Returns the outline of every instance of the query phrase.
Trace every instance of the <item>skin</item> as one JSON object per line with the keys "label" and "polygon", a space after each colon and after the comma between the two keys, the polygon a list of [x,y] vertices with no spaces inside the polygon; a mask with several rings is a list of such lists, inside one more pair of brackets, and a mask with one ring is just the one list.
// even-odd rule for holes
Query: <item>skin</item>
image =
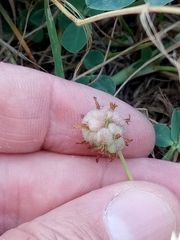
{"label": "skin", "polygon": [[[106,228],[104,218],[108,204],[114,199],[116,195],[122,192],[124,188],[147,191],[159,196],[160,193],[166,203],[173,211],[176,227],[175,231],[179,231],[180,193],[179,177],[180,173],[180,165],[159,160],[147,158],[154,146],[155,138],[153,127],[145,117],[135,109],[123,102],[105,93],[80,84],[61,79],[49,74],[22,67],[0,63],[0,127],[0,228],[1,240],[28,240],[49,239],[53,240],[66,239],[111,239]],[[122,150],[135,181],[127,183],[127,177],[119,159],[109,163],[109,158],[101,158],[98,164],[95,160],[97,154],[84,145],[76,143],[83,140],[80,129],[73,129],[74,125],[81,124],[81,116],[96,107],[93,97],[97,97],[99,104],[106,106],[111,102],[118,105],[117,109],[127,119],[130,113],[131,119],[127,127],[126,137],[134,140]],[[158,236],[160,231],[169,237],[170,231],[162,224],[165,219],[157,223],[153,221],[150,229],[158,228],[154,233],[154,239],[166,239]],[[144,237],[136,238],[136,233],[130,239],[144,239]],[[128,197],[127,206],[133,201]],[[142,231],[142,226],[137,226],[140,232]],[[150,220],[153,215],[153,211],[149,215]],[[130,228],[133,227],[134,223],[130,223]],[[145,232],[148,227],[144,226]]]}

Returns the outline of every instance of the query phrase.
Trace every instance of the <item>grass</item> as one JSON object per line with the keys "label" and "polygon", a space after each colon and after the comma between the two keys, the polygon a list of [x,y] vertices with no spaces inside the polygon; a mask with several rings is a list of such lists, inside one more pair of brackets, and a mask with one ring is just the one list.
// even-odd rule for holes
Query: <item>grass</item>
{"label": "grass", "polygon": [[[92,34],[92,39],[87,48],[85,46],[81,49],[72,53],[67,50],[62,41],[64,33],[71,22],[54,6],[49,7],[47,0],[45,1],[45,5],[43,8],[43,1],[31,1],[15,0],[13,1],[5,1],[0,4],[1,38],[0,60],[14,64],[26,66],[54,74],[67,79],[75,81],[73,78],[75,71],[78,77],[88,76],[87,84],[93,85],[92,78],[96,83],[101,75],[108,76],[115,86],[116,96],[136,108],[141,109],[149,118],[152,123],[159,122],[169,124],[171,117],[174,108],[178,108],[180,105],[179,90],[180,92],[178,69],[162,52],[162,46],[155,46],[140,23],[139,15],[129,15],[121,17],[105,19],[92,24],[90,27]],[[150,17],[158,33],[158,38],[169,54],[170,57],[179,58],[180,25],[178,15],[174,15],[158,13],[151,13]],[[80,66],[79,63],[87,53],[87,49],[95,49],[101,52],[104,56],[104,60],[91,69],[87,69],[83,62]],[[165,153],[164,149],[155,147],[153,157],[162,158]],[[179,155],[176,160],[179,161]],[[173,4],[177,4],[174,0]],[[94,74],[97,77],[93,78]],[[85,60],[92,61],[90,59]]]}
{"label": "grass", "polygon": [[52,50],[52,54],[54,61],[55,74],[60,77],[64,78],[64,72],[62,63],[62,59],[61,55],[59,39],[58,38],[55,25],[51,11],[48,0],[45,0],[44,3],[44,7],[46,19],[47,28],[50,41],[51,48]]}

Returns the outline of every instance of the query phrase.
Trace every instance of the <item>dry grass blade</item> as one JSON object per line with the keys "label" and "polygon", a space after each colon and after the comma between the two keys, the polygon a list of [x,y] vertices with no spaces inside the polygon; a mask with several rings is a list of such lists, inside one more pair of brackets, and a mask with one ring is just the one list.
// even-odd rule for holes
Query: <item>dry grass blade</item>
{"label": "dry grass blade", "polygon": [[[156,60],[164,55],[163,53],[159,53],[159,54],[152,58],[148,61],[146,62],[137,70],[121,85],[114,95],[114,96],[118,96],[117,95],[128,82],[141,70],[152,62]],[[180,42],[177,43],[173,45],[173,46],[166,49],[166,51],[167,53],[172,51],[180,47]]]}
{"label": "dry grass blade", "polygon": [[31,52],[31,51],[23,38],[23,37],[15,25],[12,21],[10,17],[8,15],[4,8],[3,8],[1,4],[0,5],[0,11],[11,28],[18,39],[20,43],[28,55],[31,60],[35,63],[36,62]]}
{"label": "dry grass blade", "polygon": [[63,5],[62,2],[63,4],[63,2],[67,4],[68,6],[68,2],[66,1],[61,1],[62,3],[59,2],[59,1],[55,0],[51,0],[51,2],[55,3],[53,4],[57,6],[57,9],[58,7],[60,11],[61,11],[70,19],[76,24],[77,18],[66,9]]}
{"label": "dry grass blade", "polygon": [[16,13],[14,0],[8,0],[11,7],[11,8],[13,15],[15,22],[16,20]]}
{"label": "dry grass blade", "polygon": [[68,1],[64,0],[60,1],[63,2],[61,3],[56,0],[51,0],[62,12],[78,26],[83,26],[100,20],[108,18],[126,15],[133,14],[138,14],[142,13],[144,9],[148,9],[148,12],[154,12],[158,13],[160,12],[174,14],[180,15],[180,9],[176,7],[166,6],[151,6],[147,4],[142,5],[118,10],[111,11],[103,13],[84,19],[80,19],[76,17],[71,13],[64,7],[62,3],[64,3],[66,5],[70,5]]}
{"label": "dry grass blade", "polygon": [[180,15],[180,9],[176,7],[166,6],[149,6],[148,4],[144,4],[139,6],[131,7],[123,9],[111,11],[99,14],[92,17],[87,18],[83,20],[79,19],[76,19],[74,22],[78,25],[76,26],[81,26],[97,21],[107,18],[119,16],[122,16],[132,14],[140,14],[143,10],[144,8],[148,8],[148,11],[151,12],[159,13],[160,12],[174,14]]}
{"label": "dry grass blade", "polygon": [[7,43],[1,39],[0,40],[0,45],[3,47],[0,53],[1,54],[3,54],[1,53],[7,49],[11,51],[9,52],[11,52],[16,56],[18,56],[23,59],[27,61],[28,62],[32,63],[33,65],[37,66],[37,68],[42,70],[46,72],[47,72],[46,70],[37,64],[32,61],[24,55],[11,46]]}
{"label": "dry grass blade", "polygon": [[140,16],[141,22],[142,26],[143,24],[144,29],[146,32],[148,36],[153,43],[160,51],[172,64],[173,65],[177,68],[179,76],[179,80],[180,78],[180,66],[179,62],[175,60],[169,55],[164,47],[163,43],[162,43],[161,39],[157,33],[157,32],[152,22],[148,11],[148,7],[147,7],[143,9],[143,11]]}

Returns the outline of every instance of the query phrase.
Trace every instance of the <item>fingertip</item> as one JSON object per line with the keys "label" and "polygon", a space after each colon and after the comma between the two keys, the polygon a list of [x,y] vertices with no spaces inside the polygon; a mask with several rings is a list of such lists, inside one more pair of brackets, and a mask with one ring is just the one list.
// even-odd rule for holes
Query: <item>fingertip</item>
{"label": "fingertip", "polygon": [[127,138],[132,139],[132,141],[123,151],[124,155],[129,158],[135,157],[139,158],[140,157],[147,157],[152,151],[154,147],[155,143],[155,133],[154,128],[152,124],[145,115],[138,111],[139,110],[133,109],[137,112],[131,116],[131,121],[128,126],[127,131],[127,135],[126,133]]}
{"label": "fingertip", "polygon": [[128,182],[121,184],[121,191],[109,204],[106,210],[105,219],[106,228],[111,240],[117,240],[121,239],[134,240],[148,239],[159,240],[169,240],[173,231],[179,232],[180,222],[180,216],[179,211],[180,205],[179,201],[174,194],[167,189],[163,187],[151,183],[145,182]]}

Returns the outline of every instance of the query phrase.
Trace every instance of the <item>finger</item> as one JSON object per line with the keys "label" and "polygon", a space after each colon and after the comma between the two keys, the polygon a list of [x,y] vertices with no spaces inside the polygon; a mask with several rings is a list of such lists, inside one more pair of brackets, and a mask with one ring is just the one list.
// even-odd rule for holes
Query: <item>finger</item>
{"label": "finger", "polygon": [[[1,233],[20,224],[31,220],[65,203],[96,189],[115,183],[127,181],[127,177],[120,161],[109,162],[108,159],[101,159],[99,163],[97,164],[94,157],[83,157],[63,155],[46,152],[40,152],[32,154],[19,154],[15,155],[7,154],[1,154],[0,163],[0,191],[1,195],[0,202],[0,211],[1,219],[0,225]],[[180,187],[179,183],[180,165],[163,161],[150,159],[131,159],[127,161],[134,180],[139,180],[152,182],[163,186],[169,189],[180,199]]]}
{"label": "finger", "polygon": [[37,239],[41,239],[45,237],[52,240],[63,239],[92,239],[117,240],[122,239],[131,240],[152,240],[169,240],[171,236],[172,231],[179,231],[180,227],[180,203],[173,193],[163,187],[147,182],[127,182],[119,184],[113,185],[94,191],[72,201],[28,223],[19,226],[18,228],[10,230],[0,237],[0,239],[12,240]]}
{"label": "finger", "polygon": [[95,155],[95,153],[87,149],[87,146],[76,143],[83,141],[81,131],[73,128],[73,126],[81,123],[81,115],[95,108],[93,97],[97,97],[100,104],[108,107],[111,101],[118,105],[117,109],[126,119],[130,113],[131,120],[127,128],[126,138],[133,139],[129,147],[125,147],[124,152],[125,156],[132,157],[138,157],[147,156],[151,151],[154,145],[154,131],[151,124],[143,115],[133,108],[116,98],[105,93],[83,85],[61,79],[54,76],[30,69],[1,63],[0,68],[1,73],[0,78],[1,83],[0,94],[0,105],[1,109],[0,122],[1,127],[0,132],[0,152],[5,153],[18,153],[33,152],[42,149],[66,154]]}

